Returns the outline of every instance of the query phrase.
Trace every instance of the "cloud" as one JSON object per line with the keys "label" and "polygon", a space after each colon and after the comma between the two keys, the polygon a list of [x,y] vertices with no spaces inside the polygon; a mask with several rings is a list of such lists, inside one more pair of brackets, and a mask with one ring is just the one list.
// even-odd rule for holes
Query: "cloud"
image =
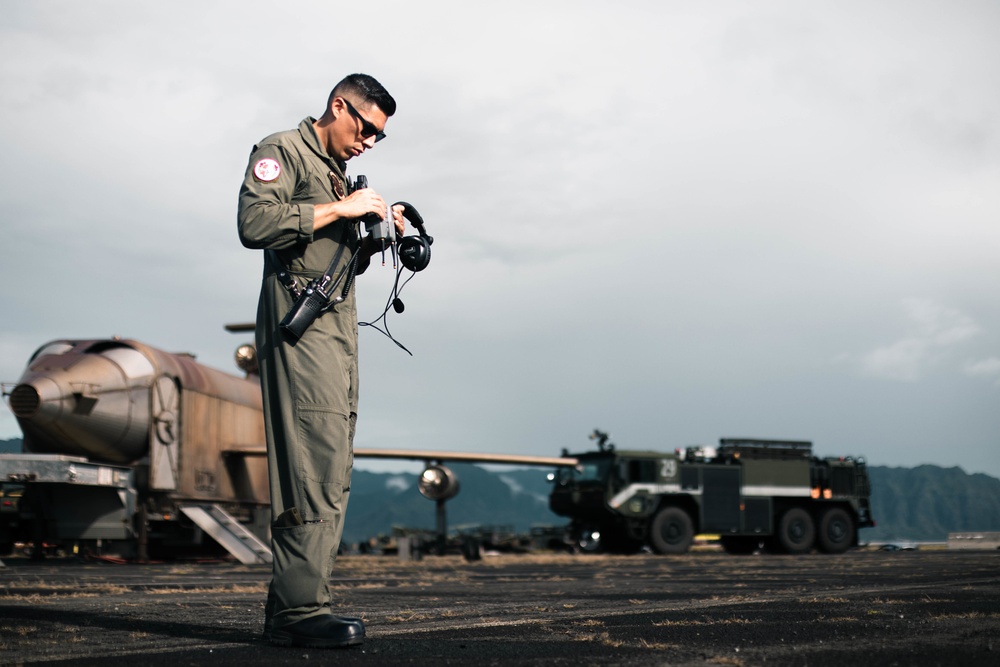
{"label": "cloud", "polygon": [[[5,149],[0,199],[5,234],[0,267],[0,381],[15,381],[33,350],[51,338],[123,335],[172,351],[193,351],[204,364],[232,372],[233,339],[220,326],[254,317],[262,260],[235,239],[236,196],[252,143],[318,112],[334,79],[349,71],[369,71],[387,85],[400,104],[386,142],[349,165],[386,197],[415,204],[435,239],[432,266],[405,289],[406,313],[390,323],[412,358],[369,329],[362,329],[362,411],[356,445],[540,454],[574,446],[596,425],[616,431],[623,446],[668,447],[745,432],[851,443],[871,459],[898,464],[937,462],[1000,474],[995,448],[1000,416],[991,402],[1000,332],[993,277],[1000,235],[996,156],[1000,131],[1000,44],[994,35],[1000,3],[818,2],[622,3],[588,0],[493,5],[375,0],[382,39],[340,31],[334,40],[301,40],[301,15],[320,27],[343,23],[336,3],[304,0],[285,14],[258,0],[163,3],[45,1],[0,4],[0,38],[18,58],[0,62],[0,141]],[[375,265],[358,283],[359,315],[372,320],[385,304],[394,273]],[[19,434],[13,415],[0,405],[0,437]],[[846,350],[839,369],[820,362]],[[938,446],[945,439],[965,442],[962,451]],[[404,470],[409,462],[364,462]]]}
{"label": "cloud", "polygon": [[947,347],[967,340],[981,333],[979,326],[968,316],[956,309],[949,308],[928,299],[909,298],[903,300],[903,307],[907,314],[917,327],[919,332],[932,346],[941,347]]}
{"label": "cloud", "polygon": [[981,360],[967,362],[963,369],[965,374],[971,377],[994,379],[996,384],[1000,385],[1000,358],[996,357],[992,357]]}
{"label": "cloud", "polygon": [[925,298],[907,298],[902,301],[902,307],[909,320],[912,331],[899,340],[871,351],[862,357],[861,364],[864,374],[874,377],[903,381],[919,380],[928,368],[943,358],[951,348],[967,341],[981,333],[979,325],[965,313]]}
{"label": "cloud", "polygon": [[926,340],[915,338],[907,338],[877,349],[865,355],[862,361],[862,366],[866,375],[888,379],[907,381],[913,381],[919,379],[921,372],[927,361],[929,350],[929,346]]}

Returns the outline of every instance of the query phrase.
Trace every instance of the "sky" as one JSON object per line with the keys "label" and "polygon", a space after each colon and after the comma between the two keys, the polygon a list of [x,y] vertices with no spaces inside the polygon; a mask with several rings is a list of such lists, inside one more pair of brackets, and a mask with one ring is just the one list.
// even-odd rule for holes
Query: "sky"
{"label": "sky", "polygon": [[[1000,3],[985,1],[533,2],[68,2],[8,0],[0,4],[0,143],[4,148],[0,196],[0,378],[9,390],[38,346],[56,338],[129,337],[238,375],[232,352],[251,337],[224,332],[223,324],[254,319],[262,253],[242,248],[236,234],[237,195],[251,147],[262,138],[322,112],[330,88],[348,72],[371,73],[391,91],[399,106],[379,147],[349,163],[349,176],[364,174],[385,199],[413,203],[434,239],[430,265],[403,290],[404,314],[390,313],[389,328],[412,357],[371,329],[361,329],[361,404],[355,446],[543,455],[588,450],[593,429],[608,431],[619,448],[666,450],[736,437],[810,440],[820,456],[864,456],[871,464],[908,467],[929,463],[1000,476],[1000,39]],[[376,319],[388,297],[394,272],[376,262],[358,282],[359,317]],[[0,407],[0,438],[21,435],[10,410]]]}

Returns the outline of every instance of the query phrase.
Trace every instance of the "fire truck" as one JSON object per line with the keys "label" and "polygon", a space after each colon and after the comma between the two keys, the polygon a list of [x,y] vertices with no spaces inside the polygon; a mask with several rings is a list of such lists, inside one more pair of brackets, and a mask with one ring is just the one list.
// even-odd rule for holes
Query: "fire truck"
{"label": "fire truck", "polygon": [[549,501],[552,512],[570,518],[570,539],[577,550],[631,553],[647,547],[660,554],[682,554],[689,550],[697,534],[715,534],[726,552],[743,555],[759,550],[801,555],[816,549],[827,554],[841,553],[858,544],[858,529],[875,525],[870,508],[870,483],[863,457],[813,457],[812,442],[739,438],[722,438],[718,447],[696,446],[668,453],[652,451],[624,451],[607,442],[607,434],[595,430],[599,450],[572,455],[579,465],[557,471]]}

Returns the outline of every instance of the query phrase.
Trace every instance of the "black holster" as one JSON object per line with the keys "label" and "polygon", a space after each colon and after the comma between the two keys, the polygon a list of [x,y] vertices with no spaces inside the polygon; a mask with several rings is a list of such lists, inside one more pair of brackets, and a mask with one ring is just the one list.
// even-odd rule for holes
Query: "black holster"
{"label": "black holster", "polygon": [[315,281],[312,281],[300,295],[293,306],[284,317],[279,326],[287,334],[295,341],[299,339],[310,325],[314,322],[329,304],[329,298],[316,288]]}

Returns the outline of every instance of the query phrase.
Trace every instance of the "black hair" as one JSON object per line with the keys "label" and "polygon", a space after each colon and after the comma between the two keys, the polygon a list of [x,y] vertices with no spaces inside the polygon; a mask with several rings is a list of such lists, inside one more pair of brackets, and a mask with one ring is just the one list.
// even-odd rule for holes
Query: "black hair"
{"label": "black hair", "polygon": [[335,97],[351,94],[357,97],[362,105],[375,104],[387,117],[391,117],[396,111],[396,102],[384,87],[371,75],[356,73],[347,76],[338,83],[331,92],[327,104],[328,109]]}

